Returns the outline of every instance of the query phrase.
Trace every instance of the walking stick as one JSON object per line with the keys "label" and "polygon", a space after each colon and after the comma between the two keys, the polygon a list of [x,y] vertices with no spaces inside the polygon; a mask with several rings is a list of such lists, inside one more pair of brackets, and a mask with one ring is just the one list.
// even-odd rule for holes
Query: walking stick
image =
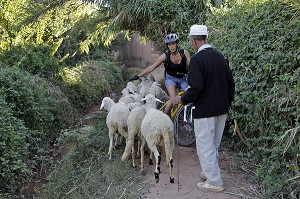
{"label": "walking stick", "polygon": [[177,139],[176,138],[177,142],[177,177],[178,181],[177,179],[178,183],[177,182],[178,185],[178,193],[179,191],[179,151],[178,136],[178,125],[176,125]]}

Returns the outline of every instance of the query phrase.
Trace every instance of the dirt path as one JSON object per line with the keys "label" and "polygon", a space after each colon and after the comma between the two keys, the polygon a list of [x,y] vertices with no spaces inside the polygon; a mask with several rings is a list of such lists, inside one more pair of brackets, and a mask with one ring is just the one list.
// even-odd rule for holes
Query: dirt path
{"label": "dirt path", "polygon": [[141,198],[160,199],[194,199],[198,198],[211,199],[225,199],[248,198],[258,198],[257,190],[258,188],[253,179],[246,172],[241,169],[245,163],[237,157],[235,153],[223,147],[220,150],[220,162],[219,162],[224,183],[225,191],[218,193],[206,192],[199,190],[196,186],[198,182],[203,181],[200,176],[201,170],[195,146],[188,147],[176,146],[173,154],[174,162],[174,171],[175,183],[171,184],[169,181],[169,170],[166,166],[164,155],[162,158],[162,162],[161,169],[160,180],[157,184],[154,179],[154,171],[155,165],[146,165],[146,170],[145,183],[151,185],[150,189],[143,192]]}

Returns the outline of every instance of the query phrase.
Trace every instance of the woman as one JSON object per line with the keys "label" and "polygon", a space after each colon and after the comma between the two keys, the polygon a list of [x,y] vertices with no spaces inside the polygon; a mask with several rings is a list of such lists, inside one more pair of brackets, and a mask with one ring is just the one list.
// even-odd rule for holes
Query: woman
{"label": "woman", "polygon": [[[171,100],[176,96],[176,87],[179,91],[183,91],[188,85],[186,81],[187,67],[190,61],[190,56],[189,52],[185,50],[178,47],[179,38],[176,34],[172,33],[167,35],[164,40],[167,47],[167,51],[161,55],[160,55],[158,59],[155,63],[148,67],[138,75],[131,78],[130,81],[138,79],[150,73],[163,63],[165,68],[165,85],[167,89],[169,96]],[[165,109],[165,113],[169,114],[172,107],[172,103],[168,103]]]}

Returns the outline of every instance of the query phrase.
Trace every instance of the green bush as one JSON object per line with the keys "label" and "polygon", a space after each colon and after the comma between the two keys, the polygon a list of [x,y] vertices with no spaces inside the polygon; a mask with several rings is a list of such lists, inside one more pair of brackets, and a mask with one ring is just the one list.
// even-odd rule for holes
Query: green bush
{"label": "green bush", "polygon": [[92,106],[96,102],[102,97],[109,94],[111,92],[119,89],[124,86],[124,82],[122,72],[120,68],[113,62],[109,60],[105,59],[104,60],[96,61],[85,62],[73,68],[64,68],[60,73],[61,79],[59,80],[64,92],[75,106],[80,109]]}
{"label": "green bush", "polygon": [[107,156],[109,140],[107,134],[108,130],[105,123],[106,114],[102,113],[99,119],[99,123],[93,128],[82,133],[71,130],[66,130],[58,140],[58,146],[68,148],[68,154],[63,157],[63,159],[53,166],[51,173],[48,178],[49,182],[41,189],[39,191],[37,198],[45,198],[49,199],[62,198],[120,198],[124,193],[127,198],[139,198],[141,184],[142,176],[137,176],[133,177],[132,173],[137,172],[135,168],[133,168],[127,163],[123,163],[118,159],[123,151],[121,150],[114,150],[114,154],[117,154],[114,160],[109,161]]}
{"label": "green bush", "polygon": [[[290,136],[285,136],[282,143],[278,143],[279,138],[289,130],[294,129],[299,132],[300,78],[300,54],[299,50],[300,42],[299,31],[300,27],[299,2],[294,0],[272,1],[254,1],[245,2],[230,9],[214,10],[207,22],[210,33],[209,40],[229,58],[234,73],[236,85],[236,93],[230,117],[235,118],[243,134],[255,149],[249,153],[253,159],[259,162],[258,175],[263,183],[266,198],[279,196],[283,192],[284,198],[291,197],[290,193],[299,194],[300,190],[295,184],[300,184],[300,179],[288,180],[299,175],[299,166],[291,167],[291,164],[300,165],[299,136],[295,136],[290,143],[288,150],[284,153],[286,142]],[[233,140],[232,146],[242,146]]]}
{"label": "green bush", "polygon": [[31,131],[25,127],[24,123],[19,119],[13,116],[13,112],[5,101],[4,98],[4,93],[0,90],[0,130],[1,134],[0,139],[0,182],[0,192],[11,194],[15,193],[22,185],[27,180],[31,173],[31,169],[30,168],[31,164],[29,159],[30,155],[29,151],[30,145],[30,139]]}
{"label": "green bush", "polygon": [[2,182],[6,182],[1,187],[1,192],[6,193],[17,193],[12,191],[14,191],[30,178],[33,170],[37,171],[46,170],[51,162],[51,158],[49,155],[51,150],[51,143],[55,141],[60,132],[60,130],[69,126],[73,123],[75,116],[73,110],[67,100],[57,87],[50,85],[45,79],[30,75],[29,73],[16,67],[0,67],[0,105],[1,111],[0,115],[1,123],[0,122],[1,136],[0,140],[1,146],[0,173]]}
{"label": "green bush", "polygon": [[13,115],[24,122],[26,127],[32,130],[37,130],[44,133],[41,138],[47,143],[48,139],[52,137],[51,135],[60,131],[60,129],[65,128],[72,124],[74,120],[73,109],[62,92],[56,87],[47,82],[45,79],[30,75],[29,73],[16,67],[5,68],[1,67],[0,70],[0,82],[1,88],[4,92],[5,100],[13,111]]}
{"label": "green bush", "polygon": [[32,44],[28,44],[24,46],[16,46],[9,50],[4,52],[0,57],[3,66],[11,67],[12,66],[16,66],[23,69],[27,71],[33,75],[37,75],[41,77],[50,78],[57,75],[59,71],[62,66],[58,59],[51,55],[52,51],[50,47],[46,45],[42,45],[36,46]]}

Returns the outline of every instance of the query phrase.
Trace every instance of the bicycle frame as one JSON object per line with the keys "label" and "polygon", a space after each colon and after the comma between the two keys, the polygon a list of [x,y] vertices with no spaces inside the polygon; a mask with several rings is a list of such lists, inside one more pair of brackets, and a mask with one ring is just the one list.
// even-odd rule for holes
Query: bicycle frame
{"label": "bicycle frame", "polygon": [[[179,145],[184,146],[189,146],[195,143],[196,142],[195,137],[195,135],[193,129],[193,121],[192,112],[194,108],[191,104],[183,106],[182,104],[179,104],[175,106],[172,106],[171,113],[170,117],[174,124],[174,136],[175,140]],[[168,100],[161,106],[159,110],[163,111],[163,110],[169,102],[169,100]],[[183,91],[182,91],[177,94],[180,96],[185,92]],[[183,113],[182,117],[180,115]]]}
{"label": "bicycle frame", "polygon": [[[171,110],[171,114],[170,116],[173,121],[178,111],[182,106],[181,102],[180,104],[179,104],[175,107],[173,106]],[[169,100],[167,101],[161,106],[160,110],[161,110],[162,112],[165,107],[169,102]],[[185,92],[183,91],[181,91],[177,94],[180,96]]]}

